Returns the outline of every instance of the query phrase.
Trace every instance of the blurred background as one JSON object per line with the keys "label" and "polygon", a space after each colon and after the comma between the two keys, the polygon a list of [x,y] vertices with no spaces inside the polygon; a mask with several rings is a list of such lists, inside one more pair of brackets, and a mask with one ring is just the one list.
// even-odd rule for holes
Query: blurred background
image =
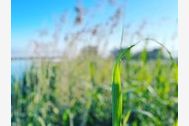
{"label": "blurred background", "polygon": [[[112,69],[115,58],[121,50],[126,48],[140,41],[131,51],[123,62],[122,67],[123,115],[124,125],[135,126],[155,126],[159,125],[168,126],[176,126],[177,122],[178,105],[177,96],[178,85],[177,78],[178,71],[177,54],[178,47],[177,26],[178,13],[177,0],[83,0],[71,0],[67,1],[63,0],[50,1],[42,0],[11,0],[11,7],[12,44],[11,55],[11,98],[12,114],[11,121],[13,126],[108,126],[112,125],[111,112],[112,112],[111,93]],[[170,57],[170,52],[173,58]]]}

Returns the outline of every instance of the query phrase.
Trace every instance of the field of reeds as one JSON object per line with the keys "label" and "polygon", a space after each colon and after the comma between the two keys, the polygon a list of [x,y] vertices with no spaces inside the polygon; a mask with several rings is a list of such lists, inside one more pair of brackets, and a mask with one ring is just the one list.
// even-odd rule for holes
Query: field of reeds
{"label": "field of reeds", "polygon": [[[150,40],[148,34],[144,34],[147,23],[145,21],[139,24],[124,24],[123,14],[124,4],[115,4],[108,0],[113,8],[113,12],[106,20],[99,23],[90,21],[103,11],[103,4],[93,8],[87,8],[88,10],[79,5],[74,8],[76,16],[71,25],[67,22],[66,13],[60,16],[55,25],[55,29],[49,31],[45,29],[39,30],[37,38],[32,39],[27,51],[31,51],[34,56],[29,58],[30,65],[25,69],[21,78],[16,78],[18,77],[12,74],[11,83],[11,109],[12,113],[11,120],[12,126],[177,126],[178,110],[178,67],[177,58],[171,54],[170,50],[166,49],[166,43],[158,42],[154,36],[149,36],[153,39]],[[147,48],[149,43],[159,45],[159,47],[151,51]],[[140,44],[135,47],[126,48],[140,40]],[[131,51],[137,47],[140,47],[140,51]],[[66,25],[73,26],[65,29]],[[63,49],[61,48],[61,43],[64,43]],[[117,36],[121,36],[116,39],[111,40]],[[111,46],[114,50],[110,51]]]}
{"label": "field of reeds", "polygon": [[[110,126],[112,123],[112,76],[113,64],[115,60],[114,56],[104,58],[94,52],[84,52],[77,57],[70,59],[64,56],[62,60],[55,61],[47,60],[33,61],[31,67],[25,72],[22,80],[17,80],[13,78],[12,83],[12,125],[15,126],[68,126]],[[156,60],[147,60],[148,56],[144,49],[139,59],[132,59],[132,53],[129,54],[129,58],[121,64],[121,79],[123,102],[123,107],[122,118],[124,125],[128,124],[133,126],[143,125],[141,126],[150,125],[163,125],[172,126],[176,125],[177,119],[177,108],[178,104],[177,97],[178,96],[177,91],[178,87],[177,78],[178,66],[176,61],[168,59],[163,59],[159,54]]]}

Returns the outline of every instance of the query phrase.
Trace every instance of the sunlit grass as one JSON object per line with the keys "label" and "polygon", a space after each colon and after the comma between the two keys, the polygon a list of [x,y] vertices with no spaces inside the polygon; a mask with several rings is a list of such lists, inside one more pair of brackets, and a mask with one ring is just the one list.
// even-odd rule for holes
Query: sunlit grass
{"label": "sunlit grass", "polygon": [[[120,125],[118,124],[128,125],[175,125],[177,118],[177,81],[178,67],[177,63],[170,60],[166,60],[159,58],[158,59],[145,62],[141,58],[137,60],[132,59],[133,54],[129,51],[123,51],[117,59],[111,57],[103,58],[98,55],[86,55],[83,54],[79,57],[71,60],[66,58],[57,62],[49,61],[34,62],[32,67],[26,71],[22,80],[15,80],[12,84],[12,125],[34,125],[38,126],[45,125],[58,125],[73,126],[81,125],[85,126],[89,125],[94,126],[107,126],[112,125],[112,120],[114,125]],[[116,76],[112,78],[112,66],[115,65],[113,75]],[[127,56],[126,62],[121,62],[123,57]],[[112,105],[118,102],[114,107],[112,112]],[[118,84],[118,88],[114,86]],[[117,91],[121,90],[121,94]]]}

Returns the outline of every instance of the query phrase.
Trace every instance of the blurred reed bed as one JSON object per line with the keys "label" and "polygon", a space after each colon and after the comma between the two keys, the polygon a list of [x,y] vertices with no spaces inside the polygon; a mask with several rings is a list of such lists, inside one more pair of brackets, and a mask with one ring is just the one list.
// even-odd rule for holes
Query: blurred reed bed
{"label": "blurred reed bed", "polygon": [[[111,73],[114,60],[111,56],[105,59],[96,54],[90,55],[87,52],[72,60],[64,58],[64,60],[55,62],[46,60],[47,61],[38,61],[38,63],[33,63],[30,69],[25,72],[23,80],[15,80],[12,84],[12,125],[63,125],[67,126],[80,125],[84,126],[91,125],[95,126],[104,125],[111,125],[112,102],[111,101]],[[136,125],[173,125],[177,119],[177,104],[178,106],[177,97],[177,63],[174,63],[170,68],[170,62],[159,59],[146,62],[142,59],[137,61],[132,59],[125,64],[121,65],[122,80],[123,86],[122,90],[123,94],[123,115],[130,113],[126,123]],[[88,54],[88,58],[84,57]]]}
{"label": "blurred reed bed", "polygon": [[[46,55],[55,56],[58,52],[59,59],[53,60],[46,58],[31,61],[31,66],[23,73],[23,79],[18,79],[12,76],[11,100],[12,112],[11,122],[13,126],[108,126],[112,125],[112,73],[114,61],[117,54],[121,49],[117,53],[113,52],[107,55],[108,48],[111,44],[111,36],[116,35],[123,18],[123,10],[126,3],[117,3],[113,0],[104,1],[91,8],[85,8],[79,1],[74,10],[76,15],[72,23],[71,28],[65,28],[67,24],[67,13],[62,14],[57,21],[54,31],[49,32],[47,29],[39,30],[37,38],[32,39],[28,49],[35,56],[42,56]],[[122,90],[122,114],[121,119],[123,126],[139,126],[176,125],[177,121],[178,105],[177,94],[178,86],[178,65],[176,59],[172,60],[165,58],[162,49],[158,49],[157,57],[151,59],[145,44],[143,50],[137,56],[133,53],[129,51],[127,54],[127,59],[120,66],[120,74]],[[143,35],[143,30],[147,23],[143,21],[135,31],[130,32],[129,29],[132,29],[130,24],[123,26],[123,42],[129,45],[148,36]],[[109,4],[114,6],[113,14],[105,21],[88,25],[94,17],[99,15],[93,12],[102,12],[102,8],[104,8],[104,4]],[[120,47],[120,39],[113,43],[116,47]],[[64,47],[60,49],[61,43],[64,43]]]}

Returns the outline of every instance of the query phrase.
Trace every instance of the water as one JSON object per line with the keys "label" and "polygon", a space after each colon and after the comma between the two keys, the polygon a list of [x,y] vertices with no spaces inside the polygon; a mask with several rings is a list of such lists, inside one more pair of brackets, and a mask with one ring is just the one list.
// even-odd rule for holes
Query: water
{"label": "water", "polygon": [[12,61],[11,62],[11,76],[16,79],[22,79],[24,73],[29,67],[31,63],[29,62],[31,61],[19,60],[14,60]]}

